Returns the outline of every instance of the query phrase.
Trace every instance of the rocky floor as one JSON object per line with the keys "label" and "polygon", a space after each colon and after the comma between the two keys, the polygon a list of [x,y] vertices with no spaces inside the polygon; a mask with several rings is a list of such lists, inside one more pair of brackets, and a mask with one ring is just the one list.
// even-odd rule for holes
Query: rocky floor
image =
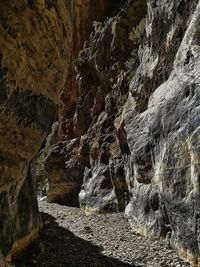
{"label": "rocky floor", "polygon": [[41,234],[40,240],[33,244],[28,254],[15,262],[16,267],[113,267],[126,267],[130,266],[141,267],[167,267],[171,266],[176,267],[187,267],[191,265],[184,263],[177,255],[175,251],[168,247],[165,241],[151,241],[132,232],[128,224],[123,218],[123,213],[102,215],[87,215],[78,208],[67,207],[56,204],[50,204],[45,201],[40,201],[39,205],[45,225],[45,229]]}

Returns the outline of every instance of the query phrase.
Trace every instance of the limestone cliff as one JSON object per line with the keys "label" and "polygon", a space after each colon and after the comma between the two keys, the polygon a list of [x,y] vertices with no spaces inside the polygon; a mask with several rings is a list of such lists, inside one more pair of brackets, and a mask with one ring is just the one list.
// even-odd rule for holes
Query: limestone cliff
{"label": "limestone cliff", "polygon": [[[110,5],[108,0],[101,0],[97,2],[92,0],[78,0],[74,1],[73,12],[74,19],[73,24],[73,39],[70,51],[70,63],[68,71],[68,74],[65,85],[61,93],[61,97],[59,120],[60,121],[58,132],[55,134],[54,139],[60,142],[50,150],[50,154],[46,163],[47,167],[46,168],[47,176],[49,180],[49,186],[48,199],[50,202],[57,201],[70,205],[77,205],[78,201],[77,197],[82,183],[80,176],[82,175],[83,167],[79,166],[73,172],[75,162],[71,161],[68,165],[65,165],[65,158],[68,153],[72,153],[66,149],[68,148],[63,149],[66,145],[66,141],[80,135],[77,129],[76,134],[73,128],[74,123],[73,116],[77,103],[79,95],[79,88],[75,78],[77,74],[75,69],[78,64],[77,58],[80,51],[83,47],[84,42],[87,40],[92,29],[94,20],[102,19],[106,14],[109,11]],[[73,145],[73,149],[77,149]],[[67,158],[71,158],[69,154]],[[66,178],[68,182],[65,182]]]}
{"label": "limestone cliff", "polygon": [[[123,0],[117,14],[111,12],[105,21],[96,23],[93,31],[75,63],[77,74],[76,78],[75,95],[73,105],[68,105],[69,100],[62,100],[60,127],[60,142],[51,147],[47,158],[46,167],[49,177],[50,186],[56,186],[50,191],[49,198],[55,193],[53,200],[67,204],[77,204],[79,195],[80,206],[88,212],[92,211],[101,212],[125,209],[125,213],[133,229],[138,232],[156,238],[167,237],[172,246],[176,247],[184,258],[200,266],[199,259],[199,225],[200,211],[199,198],[200,190],[199,186],[200,166],[200,140],[199,136],[200,126],[200,75],[199,71],[200,55],[199,39],[200,1],[168,0],[161,1],[155,0]],[[66,103],[66,108],[71,107],[63,113],[63,107]]]}
{"label": "limestone cliff", "polygon": [[[89,34],[92,28],[93,21],[101,18],[111,11],[113,2],[106,0],[101,0],[97,2],[90,0],[59,1],[47,0],[22,0],[18,1],[14,0],[5,1],[1,0],[0,5],[0,121],[0,240],[0,266],[6,265],[5,260],[9,262],[11,257],[17,254],[36,238],[42,225],[38,209],[35,193],[35,182],[32,178],[32,169],[34,164],[30,164],[40,148],[44,145],[44,141],[51,128],[53,122],[57,116],[58,106],[60,106],[60,119],[59,140],[66,138],[65,124],[67,124],[69,117],[77,103],[78,89],[75,78],[76,74],[73,63]],[[50,189],[55,187],[50,182]],[[54,138],[56,141],[56,133]]]}
{"label": "limestone cliff", "polygon": [[10,0],[8,1],[0,1],[0,121],[0,258],[1,266],[4,266],[2,262],[7,259],[16,254],[29,244],[32,240],[36,238],[42,225],[38,210],[36,197],[34,193],[34,181],[31,180],[29,169],[29,163],[36,153],[42,144],[51,127],[52,122],[55,120],[58,108],[60,91],[64,88],[67,75],[67,68],[70,58],[69,54],[72,41],[72,20],[71,8],[68,1],[42,1]]}
{"label": "limestone cliff", "polygon": [[36,238],[42,225],[38,209],[30,167],[30,163],[44,142],[59,109],[59,126],[55,131],[51,142],[54,143],[48,153],[45,165],[49,181],[48,200],[70,205],[79,205],[87,212],[105,212],[125,210],[125,215],[134,230],[142,234],[155,238],[166,237],[171,245],[177,248],[181,255],[196,266],[200,266],[199,234],[200,212],[199,196],[200,192],[200,77],[199,69],[200,59],[199,29],[200,25],[200,0],[194,0],[101,0],[97,1],[89,0],[58,1],[48,0],[0,0],[0,176],[0,266],[6,266],[11,259]]}

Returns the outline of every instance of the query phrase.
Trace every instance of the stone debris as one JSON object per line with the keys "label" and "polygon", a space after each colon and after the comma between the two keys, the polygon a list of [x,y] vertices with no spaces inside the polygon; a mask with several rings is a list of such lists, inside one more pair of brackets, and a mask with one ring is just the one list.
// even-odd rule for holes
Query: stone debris
{"label": "stone debris", "polygon": [[82,210],[78,208],[62,206],[57,204],[50,204],[45,201],[40,201],[39,206],[42,213],[43,220],[49,221],[41,235],[40,240],[33,244],[29,253],[26,252],[25,256],[16,261],[16,267],[85,267],[108,267],[112,266],[127,267],[131,266],[140,267],[190,267],[191,265],[182,261],[174,250],[166,245],[165,241],[150,240],[137,234],[133,233],[127,221],[124,220],[123,213],[112,213],[104,215],[96,214],[86,215]]}

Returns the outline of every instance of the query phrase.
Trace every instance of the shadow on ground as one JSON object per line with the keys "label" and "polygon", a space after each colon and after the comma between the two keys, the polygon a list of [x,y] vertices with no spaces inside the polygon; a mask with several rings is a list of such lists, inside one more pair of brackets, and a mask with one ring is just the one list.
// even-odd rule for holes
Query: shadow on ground
{"label": "shadow on ground", "polygon": [[18,259],[15,259],[15,266],[18,267],[125,267],[136,266],[133,264],[126,264],[115,259],[107,257],[101,254],[102,250],[102,247],[97,246],[88,241],[82,239],[76,236],[68,230],[60,226],[56,223],[55,218],[45,213],[42,213],[42,217],[44,222],[46,223],[43,232],[42,232],[39,240],[32,245],[26,253]]}

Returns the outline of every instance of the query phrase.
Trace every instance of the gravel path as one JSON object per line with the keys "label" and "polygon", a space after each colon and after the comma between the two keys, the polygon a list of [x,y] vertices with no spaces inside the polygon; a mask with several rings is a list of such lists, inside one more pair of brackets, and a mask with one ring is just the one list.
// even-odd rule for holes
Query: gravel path
{"label": "gravel path", "polygon": [[189,267],[189,263],[184,263],[177,255],[175,251],[167,247],[166,241],[151,241],[132,232],[128,224],[123,218],[123,213],[118,213],[103,215],[85,215],[80,209],[52,204],[46,203],[46,201],[40,201],[39,204],[43,219],[46,227],[42,233],[39,241],[32,245],[29,254],[26,253],[26,257],[16,262],[16,267],[113,267],[127,267],[131,266],[140,267]]}

